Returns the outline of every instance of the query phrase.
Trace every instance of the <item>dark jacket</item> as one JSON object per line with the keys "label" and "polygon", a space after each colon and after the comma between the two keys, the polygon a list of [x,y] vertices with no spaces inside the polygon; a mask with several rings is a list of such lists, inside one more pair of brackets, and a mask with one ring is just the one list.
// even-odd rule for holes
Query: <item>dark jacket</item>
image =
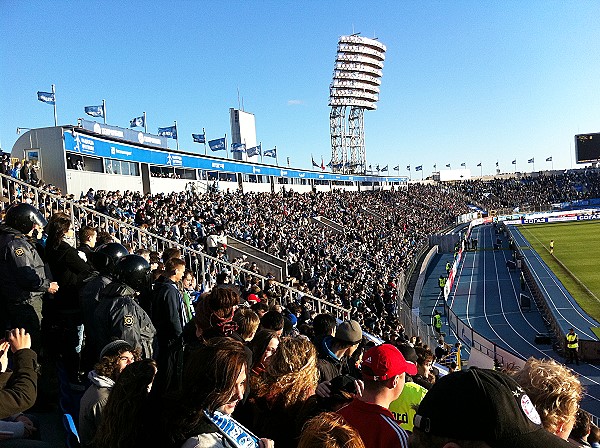
{"label": "dark jacket", "polygon": [[350,372],[345,356],[339,360],[331,350],[331,343],[334,338],[330,336],[323,339],[318,350],[318,354],[317,365],[319,373],[319,382],[329,381],[338,376],[351,373]]}
{"label": "dark jacket", "polygon": [[41,299],[50,286],[50,279],[46,272],[44,263],[34,246],[23,234],[8,226],[0,224],[0,285],[0,298],[10,304],[19,304],[29,302],[35,299]]}
{"label": "dark jacket", "polygon": [[90,274],[92,270],[91,266],[82,259],[77,250],[62,240],[56,249],[46,245],[45,256],[53,277],[59,286],[59,289],[54,295],[53,299],[49,302],[55,310],[80,310],[79,304],[78,289],[84,279]]}
{"label": "dark jacket", "polygon": [[108,277],[95,272],[84,280],[79,291],[79,297],[80,305],[83,317],[83,322],[85,326],[86,346],[94,355],[92,359],[96,360],[103,346],[98,346],[98,337],[95,331],[96,327],[94,322],[95,320],[95,312],[100,302],[100,295],[105,288],[112,280]]}
{"label": "dark jacket", "polygon": [[152,296],[151,312],[150,316],[157,332],[159,353],[161,349],[165,349],[181,335],[183,328],[181,314],[182,295],[174,282],[168,278],[164,278],[162,282],[156,284]]}
{"label": "dark jacket", "polygon": [[0,374],[0,419],[6,418],[14,414],[25,411],[32,407],[35,402],[37,395],[37,355],[32,349],[22,349],[13,354],[13,369]]}
{"label": "dark jacket", "polygon": [[135,291],[123,284],[114,282],[106,286],[100,296],[100,303],[95,312],[95,331],[98,338],[98,347],[103,347],[110,342],[117,339],[125,340],[135,348],[140,350],[143,358],[152,358],[156,330],[149,317],[134,298]]}

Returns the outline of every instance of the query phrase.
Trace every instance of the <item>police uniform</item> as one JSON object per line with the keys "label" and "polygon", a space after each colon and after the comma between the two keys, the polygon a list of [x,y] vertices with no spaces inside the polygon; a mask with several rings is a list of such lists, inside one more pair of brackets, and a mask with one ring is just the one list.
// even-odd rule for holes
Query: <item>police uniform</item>
{"label": "police uniform", "polygon": [[156,330],[150,318],[134,298],[134,290],[119,282],[113,282],[106,287],[101,294],[100,302],[94,314],[95,318],[97,340],[97,346],[102,347],[113,340],[120,339],[126,341],[135,348],[140,350],[143,358],[152,358]]}
{"label": "police uniform", "polygon": [[566,363],[575,361],[577,365],[579,365],[578,350],[578,338],[577,334],[573,332],[571,335],[570,331],[566,336]]}
{"label": "police uniform", "polygon": [[30,333],[34,350],[39,351],[41,344],[40,333],[42,302],[44,294],[48,291],[51,282],[46,272],[45,265],[32,242],[20,232],[4,224],[0,224],[0,285],[0,319],[4,328],[24,328]]}

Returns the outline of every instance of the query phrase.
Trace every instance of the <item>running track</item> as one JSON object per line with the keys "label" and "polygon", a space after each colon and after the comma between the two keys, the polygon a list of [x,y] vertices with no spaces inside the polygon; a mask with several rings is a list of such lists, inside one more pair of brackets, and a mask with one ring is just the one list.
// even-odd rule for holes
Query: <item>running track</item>
{"label": "running track", "polygon": [[[548,333],[541,316],[532,299],[530,311],[522,311],[519,306],[520,284],[518,272],[508,272],[505,262],[512,258],[506,238],[502,237],[503,249],[498,251],[492,250],[497,237],[491,224],[473,227],[472,236],[478,239],[478,251],[463,252],[463,259],[458,269],[456,281],[448,299],[448,304],[463,322],[467,323],[477,332],[503,348],[521,356],[525,359],[532,356],[538,358],[550,357],[564,363],[563,358],[553,351],[550,345],[538,345],[534,343],[536,333]],[[544,263],[536,252],[531,249],[523,249],[534,275],[544,287],[561,317],[561,325],[574,326],[581,338],[590,337],[595,338],[589,329],[590,325],[599,325],[583,312]],[[600,418],[600,367],[582,362],[579,366],[571,366],[580,376],[580,380],[586,388],[586,394],[582,402],[582,407],[594,415]],[[528,246],[526,239],[513,227],[512,232],[517,244],[522,247]],[[437,278],[432,276],[428,282],[437,282]]]}

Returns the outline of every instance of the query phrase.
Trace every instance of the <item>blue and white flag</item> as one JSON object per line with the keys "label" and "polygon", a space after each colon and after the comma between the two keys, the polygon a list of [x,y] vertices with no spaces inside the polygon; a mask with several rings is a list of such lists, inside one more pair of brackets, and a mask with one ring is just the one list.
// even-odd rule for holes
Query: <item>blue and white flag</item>
{"label": "blue and white flag", "polygon": [[528,163],[534,163],[534,158],[532,158],[528,160]]}
{"label": "blue and white flag", "polygon": [[450,168],[451,166],[451,164],[449,163],[445,165],[447,166],[445,167]]}
{"label": "blue and white flag", "polygon": [[545,160],[548,162],[552,162],[553,158],[552,160],[552,156],[549,157]]}
{"label": "blue and white flag", "polygon": [[277,156],[276,152],[276,148],[272,148],[274,149],[265,150],[263,154],[264,157],[269,157],[276,158]]}
{"label": "blue and white flag", "polygon": [[421,164],[420,166],[416,166],[415,169],[415,171],[422,171],[423,166]]}
{"label": "blue and white flag", "polygon": [[246,151],[246,147],[245,144],[241,143],[233,143],[232,146],[232,152],[244,152]]}
{"label": "blue and white flag", "polygon": [[254,147],[248,148],[246,152],[247,152],[248,157],[256,156],[257,155],[261,155],[261,146],[260,144]]}
{"label": "blue and white flag", "polygon": [[[314,161],[314,159],[311,155],[312,165],[314,167],[320,168],[320,165]],[[331,166],[331,160],[330,163],[326,166]]]}
{"label": "blue and white flag", "polygon": [[462,162],[460,166],[465,167],[466,167],[466,163],[464,161],[463,164]]}
{"label": "blue and white flag", "polygon": [[104,110],[103,106],[85,106],[84,109],[85,113],[93,117],[104,117]]}
{"label": "blue and white flag", "polygon": [[397,166],[393,168],[393,170],[398,171],[399,169],[399,165],[397,165]]}
{"label": "blue and white flag", "polygon": [[376,171],[379,172],[380,170],[379,164],[377,165],[376,166]]}
{"label": "blue and white flag", "polygon": [[197,143],[206,143],[205,136],[205,134],[192,134],[193,141]]}
{"label": "blue and white flag", "polygon": [[516,165],[517,162],[516,159],[512,161],[513,162],[511,163]]}
{"label": "blue and white flag", "polygon": [[145,127],[144,116],[139,116],[141,117],[136,117],[130,120],[130,127]]}
{"label": "blue and white flag", "polygon": [[224,150],[226,149],[225,144],[225,138],[218,138],[220,139],[216,139],[208,141],[209,148],[213,151],[219,151]]}
{"label": "blue and white flag", "polygon": [[50,92],[43,92],[39,91],[37,92],[38,100],[49,104],[55,105],[55,94]]}
{"label": "blue and white flag", "polygon": [[158,128],[158,135],[161,136],[169,138],[177,139],[177,130],[176,126],[169,126],[171,127]]}
{"label": "blue and white flag", "polygon": [[480,163],[477,164],[477,167],[481,167],[482,165],[481,161]]}
{"label": "blue and white flag", "polygon": [[409,165],[408,164],[406,168],[409,172],[411,170],[411,166]]}
{"label": "blue and white flag", "polygon": [[381,169],[381,172],[387,172],[388,170],[388,165],[387,165]]}

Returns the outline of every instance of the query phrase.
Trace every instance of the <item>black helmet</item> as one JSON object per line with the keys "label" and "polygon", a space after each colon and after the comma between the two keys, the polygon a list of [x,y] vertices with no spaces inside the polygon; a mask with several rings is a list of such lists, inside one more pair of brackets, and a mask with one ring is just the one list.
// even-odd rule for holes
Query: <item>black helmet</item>
{"label": "black helmet", "polygon": [[132,254],[131,255],[127,255],[119,259],[114,268],[113,275],[116,280],[126,285],[139,292],[151,286],[151,272],[149,263],[142,257],[138,255]]}
{"label": "black helmet", "polygon": [[122,245],[115,242],[104,244],[95,249],[94,253],[92,255],[92,263],[95,269],[103,273],[109,274],[113,272],[115,265],[119,259],[129,254],[128,250]]}
{"label": "black helmet", "polygon": [[11,206],[6,213],[5,220],[5,224],[24,234],[28,234],[33,229],[35,224],[37,224],[43,228],[48,224],[44,217],[36,208],[29,204],[25,203],[21,203]]}

